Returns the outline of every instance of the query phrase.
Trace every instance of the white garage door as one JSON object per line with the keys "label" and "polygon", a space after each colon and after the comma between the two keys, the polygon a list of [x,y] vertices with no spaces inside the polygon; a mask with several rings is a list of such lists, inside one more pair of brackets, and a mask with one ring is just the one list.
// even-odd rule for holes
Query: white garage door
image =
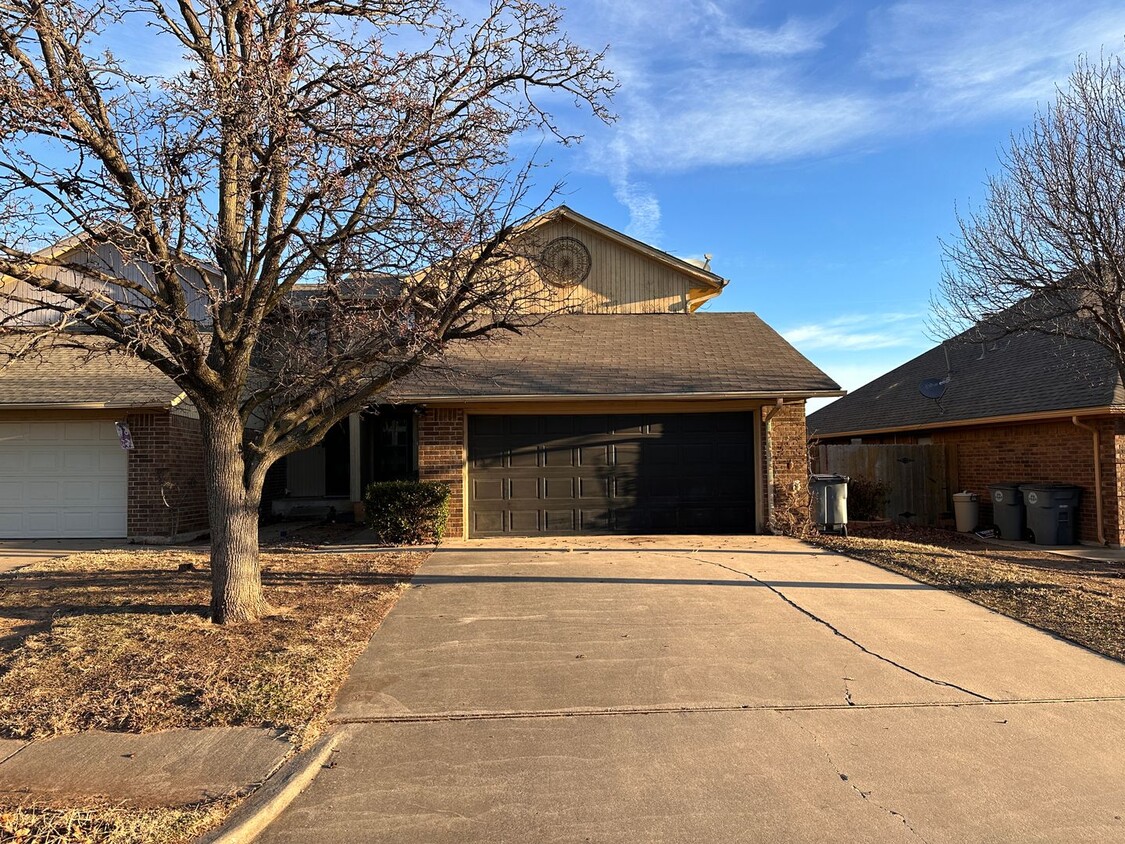
{"label": "white garage door", "polygon": [[112,421],[68,421],[0,423],[0,538],[71,538],[90,537],[113,538],[126,536],[127,453],[120,447]]}

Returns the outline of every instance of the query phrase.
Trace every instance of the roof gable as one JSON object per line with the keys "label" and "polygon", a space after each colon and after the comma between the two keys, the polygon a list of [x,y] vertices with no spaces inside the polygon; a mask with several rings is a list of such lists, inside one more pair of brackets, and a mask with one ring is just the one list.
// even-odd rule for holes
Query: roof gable
{"label": "roof gable", "polygon": [[576,240],[589,259],[588,272],[577,284],[562,287],[551,285],[546,277],[540,276],[544,293],[541,310],[565,309],[593,313],[690,313],[706,301],[720,294],[727,282],[715,273],[637,240],[582,215],[565,206],[561,206],[526,223],[516,237],[524,237],[527,251],[531,255],[541,254],[553,242],[567,239]]}

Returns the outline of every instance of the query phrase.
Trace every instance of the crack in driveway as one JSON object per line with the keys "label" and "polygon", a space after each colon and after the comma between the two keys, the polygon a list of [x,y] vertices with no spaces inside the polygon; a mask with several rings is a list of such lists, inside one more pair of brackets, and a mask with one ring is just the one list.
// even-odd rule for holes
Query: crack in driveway
{"label": "crack in driveway", "polygon": [[837,764],[828,749],[822,744],[819,735],[804,725],[783,714],[782,717],[801,731],[810,736],[815,746],[823,755],[840,780],[846,784],[866,802],[886,813],[903,824],[907,830],[925,844],[929,843],[913,826],[904,814],[884,805],[871,797],[872,791],[863,791]]}
{"label": "crack in driveway", "polygon": [[[927,676],[870,649],[845,633],[828,621],[803,607],[770,583],[744,571],[693,554],[689,558],[745,577],[766,588],[794,609],[830,630],[833,634],[845,640],[863,652],[917,678],[934,685],[954,689],[983,701],[991,702],[992,698],[953,683]],[[679,559],[685,559],[681,556],[665,554],[664,556],[673,556]]]}

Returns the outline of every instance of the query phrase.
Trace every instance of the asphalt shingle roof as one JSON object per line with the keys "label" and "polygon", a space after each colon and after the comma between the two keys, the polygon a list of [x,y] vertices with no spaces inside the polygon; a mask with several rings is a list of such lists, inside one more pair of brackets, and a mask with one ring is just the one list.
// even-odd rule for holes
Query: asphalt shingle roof
{"label": "asphalt shingle roof", "polygon": [[[971,342],[963,336],[936,347],[810,415],[807,421],[809,436],[872,432],[890,429],[921,429],[949,422],[1125,404],[1125,393],[1109,352],[1094,343],[1045,333],[1026,332],[986,343]],[[920,395],[919,384],[927,378],[943,379],[948,373],[951,377],[940,403]]]}
{"label": "asphalt shingle roof", "polygon": [[[123,354],[103,351],[93,355],[80,349],[57,344],[37,350],[26,357],[18,358],[3,366],[4,358],[0,356],[0,408],[18,406],[63,406],[83,404],[103,405],[109,407],[168,407],[182,392],[175,383],[147,363]],[[19,338],[0,338],[0,350],[7,351],[15,348]],[[86,339],[104,349],[106,344],[92,339]]]}
{"label": "asphalt shingle roof", "polygon": [[778,393],[813,395],[838,391],[840,387],[753,313],[701,313],[690,314],[574,314],[557,316],[519,335],[506,334],[498,339],[471,342],[449,350],[439,366],[416,373],[393,388],[394,399],[420,401],[441,398],[510,398],[519,396],[570,397],[613,395],[765,394]]}

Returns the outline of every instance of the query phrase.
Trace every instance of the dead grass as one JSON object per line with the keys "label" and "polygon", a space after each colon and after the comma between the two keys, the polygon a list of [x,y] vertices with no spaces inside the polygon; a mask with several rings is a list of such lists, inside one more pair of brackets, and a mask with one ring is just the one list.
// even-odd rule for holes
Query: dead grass
{"label": "dead grass", "polygon": [[263,576],[268,602],[285,610],[257,624],[219,628],[206,619],[210,580],[205,553],[190,551],[131,551],[84,554],[38,564],[0,577],[0,735],[10,738],[37,738],[92,729],[143,732],[169,728],[226,725],[270,726],[285,731],[299,744],[307,744],[321,729],[331,701],[349,668],[426,555],[417,552],[346,555],[281,551],[263,553]]}
{"label": "dead grass", "polygon": [[231,801],[218,801],[204,806],[169,809],[126,809],[114,807],[93,807],[70,809],[24,807],[0,810],[0,841],[22,844],[86,844],[90,842],[109,844],[176,844],[191,841],[218,825],[234,807]]}
{"label": "dead grass", "polygon": [[811,541],[919,581],[953,590],[981,605],[1077,643],[1105,655],[1125,662],[1125,565],[1071,558],[1029,548],[1017,550],[982,543],[970,536],[946,531],[893,525],[846,538],[822,536]]}

